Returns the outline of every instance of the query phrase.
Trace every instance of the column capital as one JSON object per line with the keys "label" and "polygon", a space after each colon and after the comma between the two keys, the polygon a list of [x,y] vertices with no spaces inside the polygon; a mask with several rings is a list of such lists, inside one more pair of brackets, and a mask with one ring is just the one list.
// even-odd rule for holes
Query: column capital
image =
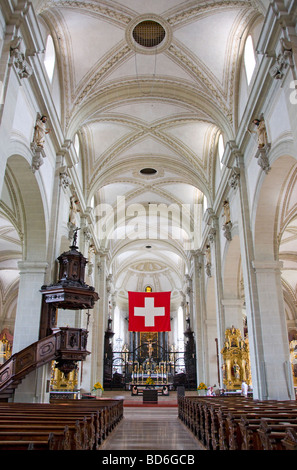
{"label": "column capital", "polygon": [[223,306],[236,307],[241,307],[245,304],[244,303],[243,299],[235,299],[229,298],[231,299],[221,299],[221,302]]}
{"label": "column capital", "polygon": [[271,260],[272,261],[261,261],[255,260],[251,262],[254,269],[256,273],[263,272],[269,272],[273,271],[277,272],[281,270],[283,266],[283,262]]}
{"label": "column capital", "polygon": [[20,271],[20,274],[29,273],[44,273],[48,267],[48,263],[47,262],[27,261],[19,261],[18,263],[18,267]]}

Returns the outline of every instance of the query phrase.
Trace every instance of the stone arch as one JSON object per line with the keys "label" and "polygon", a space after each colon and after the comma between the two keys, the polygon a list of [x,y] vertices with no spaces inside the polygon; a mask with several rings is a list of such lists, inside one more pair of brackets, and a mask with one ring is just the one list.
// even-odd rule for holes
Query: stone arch
{"label": "stone arch", "polygon": [[288,364],[290,360],[288,338],[288,328],[285,311],[284,290],[281,277],[282,271],[282,264],[279,258],[279,245],[278,241],[279,231],[279,216],[288,184],[288,180],[291,172],[296,163],[296,159],[286,153],[274,160],[270,158],[271,168],[267,175],[260,175],[252,214],[253,218],[254,259],[252,263],[257,285],[259,315],[258,320],[261,327],[261,336],[260,340],[263,347],[263,361],[265,365],[267,384],[267,396],[292,396],[292,381],[287,372],[285,376],[287,384],[281,389],[279,385],[280,379],[284,374],[284,364]]}
{"label": "stone arch", "polygon": [[19,292],[16,313],[16,318],[14,331],[13,350],[14,354],[39,339],[39,330],[41,299],[40,289],[45,280],[45,273],[47,266],[47,223],[46,219],[47,209],[44,196],[42,193],[42,183],[40,174],[34,176],[27,159],[19,154],[12,154],[7,161],[7,167],[13,182],[14,194],[17,194],[19,207],[19,221],[21,225],[21,234],[22,242],[21,259],[18,263],[19,275]]}
{"label": "stone arch", "polygon": [[20,196],[21,204],[20,208],[23,222],[22,230],[23,232],[23,261],[27,260],[36,261],[44,261],[46,258],[47,236],[45,213],[44,204],[42,196],[37,180],[27,162],[26,159],[19,155],[11,155],[7,161],[7,165],[10,171],[13,176],[17,191]]}
{"label": "stone arch", "polygon": [[281,194],[283,187],[291,169],[296,163],[296,159],[289,155],[284,155],[273,162],[271,169],[267,175],[259,183],[255,205],[253,209],[254,220],[253,225],[254,241],[255,259],[260,260],[269,260],[273,261],[278,259],[277,233],[277,219]]}

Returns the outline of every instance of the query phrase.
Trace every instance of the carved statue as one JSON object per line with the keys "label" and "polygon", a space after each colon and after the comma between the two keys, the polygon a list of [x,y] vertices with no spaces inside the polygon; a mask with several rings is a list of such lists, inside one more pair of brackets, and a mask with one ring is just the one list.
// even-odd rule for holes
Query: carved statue
{"label": "carved statue", "polygon": [[43,148],[45,143],[45,135],[49,133],[51,129],[46,128],[47,117],[43,115],[42,117],[37,119],[34,129],[34,133],[33,142],[39,147]]}
{"label": "carved statue", "polygon": [[69,217],[69,221],[75,228],[77,225],[79,208],[78,210],[78,200],[77,200],[75,195],[73,195],[70,199],[70,210]]}
{"label": "carved statue", "polygon": [[15,38],[11,41],[10,48],[10,54],[14,61],[15,66],[18,70],[18,74],[21,79],[25,78],[29,78],[32,75],[33,71],[32,67],[30,66],[25,57],[25,55],[21,50],[22,38],[20,37],[13,37]]}
{"label": "carved statue", "polygon": [[223,205],[225,221],[225,224],[229,223],[231,221],[230,210],[229,202],[226,200]]}
{"label": "carved statue", "polygon": [[211,264],[211,256],[210,245],[207,245],[206,248],[205,252],[206,260],[206,265]]}
{"label": "carved statue", "polygon": [[256,133],[258,138],[258,148],[260,148],[260,149],[264,147],[268,144],[267,136],[266,127],[265,123],[263,119],[259,120],[260,119],[254,119],[253,122],[257,129],[256,131],[251,131],[249,128],[248,131],[250,133]]}

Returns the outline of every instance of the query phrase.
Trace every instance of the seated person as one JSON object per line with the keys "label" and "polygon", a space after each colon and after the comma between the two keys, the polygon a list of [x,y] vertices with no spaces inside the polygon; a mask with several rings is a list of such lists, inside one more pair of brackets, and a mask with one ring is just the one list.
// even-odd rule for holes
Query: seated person
{"label": "seated person", "polygon": [[135,384],[132,388],[132,395],[138,395],[138,389],[136,385]]}

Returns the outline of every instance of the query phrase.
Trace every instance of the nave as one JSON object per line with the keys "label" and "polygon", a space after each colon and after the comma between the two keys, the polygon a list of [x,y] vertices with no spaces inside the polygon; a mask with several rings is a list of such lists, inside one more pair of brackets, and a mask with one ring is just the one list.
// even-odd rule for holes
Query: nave
{"label": "nave", "polygon": [[184,450],[205,450],[196,438],[192,435],[178,418],[178,411],[177,407],[124,407],[124,418],[106,440],[102,447],[101,451],[110,450],[152,450],[156,451],[161,450],[173,450],[177,451]]}

